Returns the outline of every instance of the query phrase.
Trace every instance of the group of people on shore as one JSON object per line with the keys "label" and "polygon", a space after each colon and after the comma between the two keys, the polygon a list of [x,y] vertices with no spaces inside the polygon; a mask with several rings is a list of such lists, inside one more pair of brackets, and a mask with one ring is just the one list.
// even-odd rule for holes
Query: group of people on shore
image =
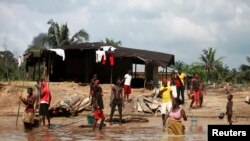
{"label": "group of people on shore", "polygon": [[[109,104],[111,108],[110,119],[110,125],[114,124],[113,123],[113,115],[115,111],[115,108],[118,107],[119,117],[120,122],[119,123],[121,126],[122,122],[122,111],[125,106],[124,107],[124,102],[129,100],[129,96],[131,93],[131,82],[132,78],[131,71],[130,69],[125,75],[123,79],[119,79],[117,80],[115,85],[111,87],[110,104]],[[91,105],[94,119],[93,130],[95,130],[98,120],[101,119],[99,130],[101,130],[104,125],[105,116],[104,115],[103,109],[104,109],[102,89],[99,84],[100,84],[96,74],[94,74],[92,79],[91,80],[90,88],[89,97],[91,100]]]}
{"label": "group of people on shore", "polygon": [[[23,114],[23,118],[24,128],[26,132],[31,131],[34,123],[35,113],[38,109],[39,115],[41,119],[42,126],[46,126],[45,122],[47,117],[48,127],[50,126],[50,119],[49,108],[51,101],[52,97],[47,83],[45,82],[47,81],[42,80],[41,82],[37,80],[36,89],[37,90],[36,94],[34,94],[34,90],[31,86],[27,90],[27,96],[26,98],[20,97],[22,103],[26,105],[26,106],[25,110]],[[131,93],[131,81],[132,79],[131,70],[129,70],[122,79],[119,79],[116,81],[116,85],[112,86],[111,94],[110,99],[111,114],[110,115],[110,125],[112,125],[112,121],[114,112],[115,112],[115,108],[118,107],[119,114],[120,120],[120,124],[122,124],[122,110],[124,107],[124,102],[129,100],[129,96]],[[101,122],[99,127],[100,131],[104,125],[105,116],[103,111],[104,107],[102,89],[100,86],[100,82],[98,79],[96,74],[94,74],[90,84],[90,91],[89,96],[91,103],[92,110],[94,119],[93,130],[95,130],[98,120],[101,119]]]}
{"label": "group of people on shore", "polygon": [[[187,116],[184,109],[179,105],[184,105],[185,103],[185,96],[184,94],[185,86],[187,86],[187,82],[188,80],[187,75],[183,73],[181,69],[178,69],[178,72],[173,71],[171,75],[170,80],[167,80],[165,77],[162,81],[162,84],[159,89],[159,94],[162,99],[161,108],[162,120],[164,128],[166,125],[166,120],[168,124],[168,133],[173,134],[179,135],[183,135],[185,127],[184,126],[181,122],[181,118],[182,119],[186,121],[187,120]],[[197,72],[195,72],[192,77],[189,81],[190,85],[189,90],[189,99],[191,99],[190,106],[189,104],[189,109],[195,109],[200,108],[202,107],[204,95],[206,94],[205,85],[201,78]],[[233,95],[230,93],[227,98],[228,100],[226,107],[226,112],[227,118],[229,125],[232,125],[233,105]],[[176,90],[176,96],[173,95],[173,92],[175,88]],[[192,105],[195,104],[195,106]]]}
{"label": "group of people on shore", "polygon": [[[181,69],[178,69],[178,70],[177,74],[174,70],[171,74],[170,81],[170,86],[174,86],[175,89],[176,87],[177,97],[177,98],[181,99],[181,105],[184,105],[185,103],[185,93],[184,95],[185,88],[188,93],[188,98],[192,100],[189,107],[192,108],[200,108],[202,107],[203,99],[204,94],[206,94],[205,87],[205,85],[198,73],[196,71],[193,75],[192,78],[188,77],[185,73],[183,73]],[[193,105],[195,102],[195,107],[193,107]],[[190,84],[187,84],[188,83]]]}
{"label": "group of people on shore", "polygon": [[[183,120],[187,121],[187,116],[185,111],[182,107],[185,103],[185,97],[184,93],[187,80],[187,75],[183,73],[181,69],[178,69],[178,73],[174,72],[171,75],[170,80],[163,78],[159,90],[159,95],[162,99],[161,106],[161,111],[163,127],[167,127],[168,133],[180,135],[184,134],[185,128],[181,121]],[[27,98],[21,98],[21,100],[26,106],[25,111],[23,115],[23,119],[25,131],[29,131],[32,130],[35,115],[35,111],[39,109],[39,114],[41,117],[42,126],[45,126],[45,120],[47,117],[48,125],[50,127],[50,122],[49,107],[52,99],[48,84],[44,81],[40,82],[38,80],[36,85],[37,91],[37,95],[33,94],[33,88],[29,87],[27,90]],[[129,96],[131,93],[131,81],[132,79],[131,70],[129,70],[122,79],[118,79],[111,89],[110,100],[110,104],[111,109],[110,114],[110,125],[114,124],[113,123],[113,117],[116,107],[118,107],[120,126],[122,123],[122,112],[124,108],[125,101],[129,101]],[[101,119],[99,130],[103,130],[102,129],[104,125],[105,117],[103,110],[104,109],[103,96],[103,92],[96,74],[94,74],[92,79],[91,79],[89,96],[91,103],[92,110],[94,119],[93,130],[96,130],[97,122]],[[193,109],[193,105],[195,102],[195,108],[201,108],[202,106],[204,94],[206,94],[205,90],[205,86],[200,77],[198,73],[194,73],[193,77],[190,81],[190,93],[189,98],[192,100],[189,107]],[[229,101],[226,108],[227,109],[228,119],[229,123],[232,124],[230,114],[232,118],[232,95],[229,95],[228,99]],[[177,95],[173,97],[173,88],[176,89]]]}
{"label": "group of people on shore", "polygon": [[[168,133],[173,134],[180,134],[178,135],[184,134],[184,130],[185,128],[181,121],[183,120],[181,119],[187,120],[187,117],[185,111],[180,105],[183,105],[185,101],[184,98],[185,83],[186,79],[186,75],[179,69],[177,75],[174,71],[171,75],[171,77],[169,81],[166,77],[162,79],[162,83],[159,89],[159,95],[162,99],[161,106],[161,111],[163,127],[166,127],[166,124],[168,124],[167,127]],[[176,88],[177,95],[175,97],[173,94],[173,89]]]}

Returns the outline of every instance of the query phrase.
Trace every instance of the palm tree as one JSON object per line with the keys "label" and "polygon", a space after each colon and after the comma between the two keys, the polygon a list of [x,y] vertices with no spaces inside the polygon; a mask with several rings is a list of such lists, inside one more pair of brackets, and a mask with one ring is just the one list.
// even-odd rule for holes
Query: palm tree
{"label": "palm tree", "polygon": [[112,39],[106,38],[105,42],[103,41],[100,42],[105,43],[112,46],[121,46],[122,44],[122,42],[121,41],[117,41],[117,42]]}
{"label": "palm tree", "polygon": [[[250,65],[247,65],[243,64],[240,66],[240,70],[241,70],[243,74],[243,78],[245,78],[245,80],[250,80]],[[249,64],[250,64],[250,57],[248,56],[247,55],[246,59]]]}
{"label": "palm tree", "polygon": [[211,47],[207,49],[203,49],[202,52],[203,50],[203,54],[201,54],[200,58],[202,62],[202,66],[204,67],[207,72],[207,83],[210,78],[211,71],[213,71],[215,66],[216,65],[220,64],[222,59],[225,57],[220,57],[217,59],[215,59],[215,57],[216,49],[214,49]]}
{"label": "palm tree", "polygon": [[213,74],[215,75],[212,75],[216,78],[218,83],[227,82],[231,79],[230,78],[235,74],[231,72],[233,72],[234,71],[230,71],[228,66],[223,64],[224,63],[220,63],[215,65],[215,70]]}
{"label": "palm tree", "polygon": [[62,26],[59,26],[58,23],[54,22],[52,19],[48,21],[48,25],[49,23],[50,25],[48,32],[48,36],[45,38],[44,43],[48,43],[51,48],[56,48],[64,45],[77,44],[87,42],[89,39],[89,34],[83,29],[82,29],[73,35],[71,39],[69,39],[69,30],[67,24],[63,24]]}
{"label": "palm tree", "polygon": [[[240,66],[240,70],[243,71],[250,71],[250,66],[248,65],[243,64]],[[247,55],[246,59],[249,64],[250,62],[250,57],[248,56]]]}
{"label": "palm tree", "polygon": [[177,61],[176,61],[174,66],[176,70],[177,69],[182,68],[184,66],[184,62],[179,60]]}

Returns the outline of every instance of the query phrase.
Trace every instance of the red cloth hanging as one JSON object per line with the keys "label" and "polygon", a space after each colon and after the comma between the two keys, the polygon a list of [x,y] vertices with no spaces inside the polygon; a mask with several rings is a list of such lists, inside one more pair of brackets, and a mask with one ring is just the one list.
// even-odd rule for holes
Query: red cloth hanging
{"label": "red cloth hanging", "polygon": [[110,53],[112,54],[109,54],[109,58],[110,64],[112,67],[114,64],[114,53]]}

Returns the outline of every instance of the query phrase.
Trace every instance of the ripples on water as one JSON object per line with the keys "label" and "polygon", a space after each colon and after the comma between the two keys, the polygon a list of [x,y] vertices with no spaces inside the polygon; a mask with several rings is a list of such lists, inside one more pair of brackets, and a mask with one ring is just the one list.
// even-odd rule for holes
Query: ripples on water
{"label": "ripples on water", "polygon": [[23,131],[22,124],[20,124],[18,129],[13,127],[6,130],[0,130],[0,140],[3,141],[63,141],[78,141],[95,140],[118,141],[162,141],[160,140],[169,141],[202,141],[207,140],[207,135],[206,137],[207,130],[206,126],[199,125],[195,126],[191,126],[191,124],[187,124],[185,130],[186,134],[184,136],[180,136],[168,135],[166,129],[163,128],[161,122],[161,118],[154,118],[151,120],[150,118],[149,122],[143,123],[132,123],[124,124],[120,126],[116,124],[114,126],[105,128],[101,131],[97,130],[93,132],[91,128],[80,128],[78,123],[73,124],[69,126],[57,124],[53,124],[52,128],[48,129],[40,127],[34,129],[30,133],[26,133]]}

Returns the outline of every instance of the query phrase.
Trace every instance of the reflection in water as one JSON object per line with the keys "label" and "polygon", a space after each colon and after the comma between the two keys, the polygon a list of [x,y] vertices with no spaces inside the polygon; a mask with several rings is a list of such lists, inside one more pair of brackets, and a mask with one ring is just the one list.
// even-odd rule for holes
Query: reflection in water
{"label": "reflection in water", "polygon": [[207,139],[206,133],[206,129],[205,125],[198,124],[193,126],[186,121],[186,127],[185,131],[186,135],[182,136],[168,135],[166,129],[168,128],[163,128],[161,122],[158,118],[153,118],[148,121],[150,122],[142,123],[132,123],[124,124],[120,126],[118,125],[108,126],[101,131],[97,130],[93,132],[91,127],[81,128],[79,124],[72,124],[68,126],[64,126],[59,124],[55,124],[50,128],[41,128],[43,127],[34,128],[32,132],[26,133],[21,129],[9,129],[0,131],[0,140],[17,141],[15,140],[22,141],[61,141],[61,140],[65,141],[70,140],[70,141],[89,140],[105,140],[110,141],[114,140],[125,141],[136,141],[140,140],[145,141],[192,141],[197,140],[202,141]]}
{"label": "reflection in water", "polygon": [[36,141],[37,140],[36,137],[35,133],[33,131],[31,132],[30,132],[26,134],[27,138],[28,141]]}
{"label": "reflection in water", "polygon": [[45,129],[44,140],[45,141],[50,141],[50,134],[47,129],[46,131]]}

